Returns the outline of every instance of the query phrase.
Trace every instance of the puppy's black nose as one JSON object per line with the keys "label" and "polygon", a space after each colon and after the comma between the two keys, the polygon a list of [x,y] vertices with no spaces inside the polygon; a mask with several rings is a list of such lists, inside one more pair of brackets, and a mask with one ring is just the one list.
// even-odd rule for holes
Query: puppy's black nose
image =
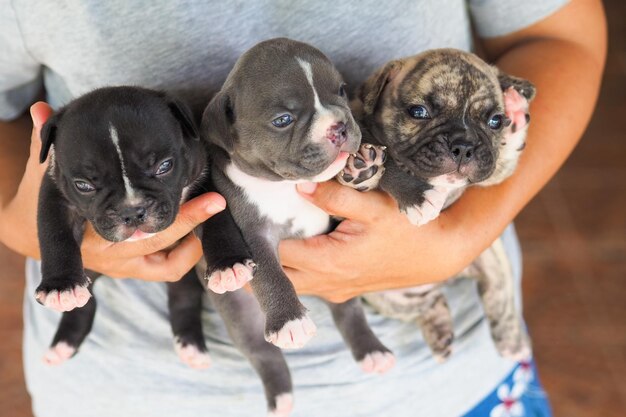
{"label": "puppy's black nose", "polygon": [[327,132],[327,137],[334,145],[339,146],[343,145],[347,139],[347,128],[344,122],[339,122],[330,126]]}
{"label": "puppy's black nose", "polygon": [[472,160],[474,156],[474,150],[475,148],[473,144],[462,140],[457,140],[452,142],[449,146],[452,157],[455,161],[461,165],[466,163]]}
{"label": "puppy's black nose", "polygon": [[125,225],[136,226],[145,222],[146,216],[147,211],[145,207],[141,206],[131,206],[125,208],[121,210],[119,214],[121,218]]}

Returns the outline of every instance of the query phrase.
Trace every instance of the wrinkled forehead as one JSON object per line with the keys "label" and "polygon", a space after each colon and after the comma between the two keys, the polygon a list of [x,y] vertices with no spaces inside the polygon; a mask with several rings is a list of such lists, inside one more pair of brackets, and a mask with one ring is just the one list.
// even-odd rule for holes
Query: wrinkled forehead
{"label": "wrinkled forehead", "polygon": [[96,115],[90,115],[83,112],[66,114],[59,123],[55,147],[60,151],[56,153],[56,160],[76,166],[80,165],[90,171],[98,171],[117,162],[121,154],[127,163],[138,162],[148,165],[155,163],[158,159],[176,152],[182,147],[182,138],[179,125],[169,111],[160,109],[141,109],[130,107],[118,107],[113,111],[102,110]]}
{"label": "wrinkled forehead", "polygon": [[465,108],[468,104],[472,107],[482,108],[495,106],[503,109],[503,96],[495,71],[485,63],[473,55],[441,54],[425,55],[404,67],[398,85],[398,94],[403,102],[414,104],[428,103],[434,107],[450,109]]}
{"label": "wrinkled forehead", "polygon": [[325,57],[303,52],[287,53],[280,53],[276,52],[247,60],[246,65],[239,66],[237,76],[231,85],[235,90],[238,99],[236,105],[247,107],[251,104],[258,108],[269,108],[281,106],[287,109],[308,104],[313,105],[316,94],[322,102],[325,95],[337,93],[338,88],[342,82],[341,76],[331,63]]}

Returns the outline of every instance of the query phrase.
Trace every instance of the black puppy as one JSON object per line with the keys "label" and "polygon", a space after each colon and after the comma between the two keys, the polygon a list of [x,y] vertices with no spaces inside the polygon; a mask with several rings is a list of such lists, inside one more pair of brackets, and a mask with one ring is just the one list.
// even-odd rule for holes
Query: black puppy
{"label": "black puppy", "polygon": [[[42,281],[36,291],[37,300],[45,306],[64,313],[59,327],[46,358],[49,363],[58,363],[72,356],[90,331],[97,304],[90,294],[90,287],[98,274],[83,269],[80,247],[87,220],[99,234],[108,241],[118,242],[142,239],[167,228],[174,220],[183,201],[211,188],[208,176],[208,160],[204,145],[200,141],[191,113],[183,103],[161,92],[133,87],[109,87],[96,90],[75,100],[54,114],[45,124],[42,130],[41,163],[50,155],[50,164],[41,186],[38,211],[38,229],[42,260]],[[200,322],[203,289],[193,269],[179,281],[167,284],[172,327],[178,352],[183,360],[193,367],[208,366],[209,360]],[[229,235],[240,237],[239,232],[227,213],[220,213],[213,219]],[[232,243],[218,239],[208,245],[227,246]]]}

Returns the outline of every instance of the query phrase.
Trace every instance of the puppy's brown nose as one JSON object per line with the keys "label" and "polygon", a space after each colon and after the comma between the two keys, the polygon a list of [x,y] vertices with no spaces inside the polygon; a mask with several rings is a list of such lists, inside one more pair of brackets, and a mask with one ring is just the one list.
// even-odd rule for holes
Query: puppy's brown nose
{"label": "puppy's brown nose", "polygon": [[336,147],[342,146],[346,142],[347,138],[347,132],[346,134],[347,129],[345,123],[340,122],[330,126],[327,131],[327,137]]}
{"label": "puppy's brown nose", "polygon": [[474,148],[475,148],[473,144],[462,140],[455,140],[450,145],[450,152],[454,161],[456,161],[460,166],[472,160],[474,156]]}

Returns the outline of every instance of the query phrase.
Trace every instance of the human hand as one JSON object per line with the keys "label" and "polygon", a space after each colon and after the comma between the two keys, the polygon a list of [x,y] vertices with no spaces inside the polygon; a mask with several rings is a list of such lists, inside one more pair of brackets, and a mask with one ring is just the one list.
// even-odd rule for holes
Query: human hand
{"label": "human hand", "polygon": [[[39,259],[39,253],[36,221],[39,190],[43,176],[47,167],[47,163],[39,164],[39,153],[41,146],[40,131],[47,118],[52,114],[52,110],[46,103],[38,102],[31,107],[30,111],[33,125],[31,133],[29,154],[23,174],[15,195],[2,206],[0,213],[0,238],[5,245],[23,255]],[[28,131],[21,132],[8,132],[11,134],[26,135]],[[19,172],[17,166],[11,174],[6,173],[2,174],[15,176],[14,172]],[[18,155],[12,155],[16,160]]]}
{"label": "human hand", "polygon": [[443,213],[436,219],[421,227],[411,225],[405,215],[400,212],[394,199],[382,192],[361,193],[332,181],[316,185],[312,183],[298,185],[301,195],[330,214],[346,218],[333,232],[303,240],[283,240],[279,247],[280,258],[286,272],[299,293],[316,295],[333,302],[341,302],[367,292],[406,287],[442,281],[456,274],[472,261],[481,251],[481,242],[474,242],[456,227],[454,219]]}
{"label": "human hand", "polygon": [[[132,242],[113,243],[105,240],[96,233],[88,222],[81,248],[83,263],[86,268],[114,277],[130,277],[154,281],[173,281],[178,279],[198,262],[203,254],[199,240],[191,233],[196,226],[225,207],[225,200],[218,193],[206,193],[183,204],[173,224],[165,230],[148,239]],[[37,234],[37,209],[39,189],[48,163],[39,164],[39,154],[41,147],[40,132],[43,125],[53,111],[46,103],[38,102],[31,107],[31,115],[33,122],[30,151],[24,174],[14,198],[5,205],[0,214],[0,228],[2,241],[18,252],[31,257],[40,258]],[[180,240],[179,244],[171,248],[176,243]]]}

